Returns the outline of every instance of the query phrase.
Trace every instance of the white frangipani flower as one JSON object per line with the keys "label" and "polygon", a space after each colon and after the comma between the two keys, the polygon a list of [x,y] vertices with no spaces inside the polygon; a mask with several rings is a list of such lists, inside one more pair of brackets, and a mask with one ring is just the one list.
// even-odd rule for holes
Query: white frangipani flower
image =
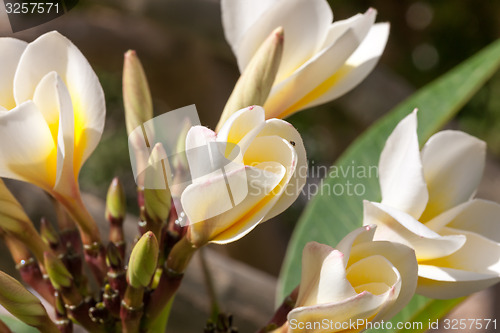
{"label": "white frangipani flower", "polygon": [[100,139],[103,130],[105,117],[105,105],[103,91],[96,75],[83,55],[68,39],[54,31],[43,35],[29,44],[13,38],[0,38],[0,63],[2,63],[0,79],[0,134],[2,145],[0,152],[0,176],[29,182],[37,185],[51,192],[73,192],[80,168],[95,148]]}
{"label": "white frangipani flower", "polygon": [[[190,222],[187,236],[190,242],[198,247],[210,242],[223,244],[234,241],[244,236],[259,224],[281,213],[295,201],[305,183],[307,174],[306,152],[300,135],[294,127],[285,121],[277,119],[265,120],[265,112],[261,107],[253,106],[234,112],[217,133],[203,126],[193,126],[187,134],[186,147],[188,162],[193,181],[181,194],[182,206]],[[221,149],[222,155],[212,154],[209,158],[197,150],[213,146],[212,150]],[[207,172],[205,166],[211,163],[215,165]],[[228,155],[235,155],[229,158],[232,162],[226,165]]]}
{"label": "white frangipani flower", "polygon": [[382,203],[365,202],[364,224],[378,224],[375,239],[399,242],[414,248],[419,265],[419,282],[417,292],[433,298],[452,298],[466,295],[488,287],[500,281],[500,229],[498,225],[500,217],[500,204],[473,198],[484,169],[486,146],[484,142],[463,132],[448,130],[439,132],[431,137],[420,152],[417,134],[417,117],[415,111],[400,122],[388,139],[380,158],[379,167]]}
{"label": "white frangipani flower", "polygon": [[96,147],[102,134],[105,118],[105,103],[103,91],[98,79],[87,60],[72,42],[54,30],[41,36],[29,44],[13,38],[0,38],[0,141],[2,145],[0,152],[0,177],[15,179],[32,183],[47,191],[64,205],[82,230],[82,237],[85,244],[100,242],[97,227],[85,208],[81,199],[77,180],[80,168]]}
{"label": "white frangipani flower", "polygon": [[359,84],[373,70],[385,47],[389,32],[389,25],[385,23],[374,24],[376,13],[375,9],[369,9],[366,13],[356,15],[348,19],[332,23],[333,14],[326,0],[221,0],[223,24],[226,38],[236,56],[240,71],[243,72],[260,46],[274,29],[281,26],[284,30],[284,48],[281,63],[272,90],[264,106],[267,118],[283,118],[303,109],[322,104],[337,98],[346,93]]}
{"label": "white frangipani flower", "polygon": [[[293,333],[305,332],[326,333],[342,331],[359,332],[365,330],[366,321],[375,321],[388,320],[400,311],[410,300],[414,294],[417,282],[417,264],[413,250],[401,244],[384,241],[372,241],[376,225],[356,229],[345,237],[335,248],[314,242],[308,243],[304,248],[302,260],[302,275],[296,307],[288,315],[288,332]],[[351,322],[358,323],[355,328],[348,326]],[[328,321],[328,326],[315,324],[323,324]]]}

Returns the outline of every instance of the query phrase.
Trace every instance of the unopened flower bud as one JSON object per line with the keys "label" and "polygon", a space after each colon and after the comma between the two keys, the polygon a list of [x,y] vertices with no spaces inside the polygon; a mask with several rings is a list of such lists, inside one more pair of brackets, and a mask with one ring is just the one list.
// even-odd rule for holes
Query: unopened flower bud
{"label": "unopened flower bud", "polygon": [[60,242],[59,236],[57,232],[46,218],[43,217],[41,220],[40,232],[42,240],[49,246],[53,249],[57,248]]}
{"label": "unopened flower bud", "polygon": [[233,91],[226,104],[219,122],[217,126],[217,132],[227,119],[235,112],[246,107],[253,105],[264,105],[268,97],[276,77],[282,57],[284,41],[284,29],[281,27],[277,27],[262,44],[259,48],[238,80]]}
{"label": "unopened flower bud", "polygon": [[58,332],[57,328],[50,320],[45,309],[38,298],[36,297],[27,290],[16,280],[5,273],[0,271],[0,304],[13,315],[26,324],[38,328],[43,332]]}
{"label": "unopened flower bud", "polygon": [[127,132],[129,134],[136,128],[153,117],[153,113],[152,100],[149,87],[145,73],[141,63],[135,51],[129,49],[124,56],[123,81],[123,95],[125,111]]}
{"label": "unopened flower bud", "polygon": [[151,220],[157,223],[163,223],[167,218],[169,214],[171,205],[171,194],[168,186],[167,175],[170,173],[169,164],[166,160],[167,156],[163,146],[159,143],[157,143],[152,150],[149,160],[150,167],[146,174],[146,184],[151,186],[147,186],[144,190],[144,200],[145,212]]}
{"label": "unopened flower bud", "polygon": [[106,218],[110,221],[115,221],[119,222],[123,221],[126,213],[126,202],[125,193],[122,185],[117,176],[112,181],[110,185],[107,193],[106,202]]}
{"label": "unopened flower bud", "polygon": [[65,288],[70,288],[73,282],[73,277],[64,265],[62,261],[53,254],[49,252],[45,252],[44,257],[45,267],[50,280],[55,289],[60,290],[64,287]]}
{"label": "unopened flower bud", "polygon": [[119,250],[113,243],[109,243],[107,247],[107,253],[106,258],[107,266],[114,269],[118,269],[122,268],[123,264],[123,260],[121,254]]}
{"label": "unopened flower bud", "polygon": [[127,280],[130,285],[135,288],[146,287],[150,282],[155,272],[157,265],[159,246],[155,235],[151,232],[146,232],[140,239],[133,248],[129,261],[127,273]]}

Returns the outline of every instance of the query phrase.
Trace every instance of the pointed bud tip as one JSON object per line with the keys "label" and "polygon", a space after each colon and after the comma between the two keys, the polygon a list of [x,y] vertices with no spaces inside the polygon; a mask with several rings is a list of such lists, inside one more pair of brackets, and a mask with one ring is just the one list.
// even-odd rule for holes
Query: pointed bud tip
{"label": "pointed bud tip", "polygon": [[150,282],[156,269],[159,251],[158,241],[153,233],[149,231],[142,236],[133,248],[129,261],[127,272],[127,280],[130,285],[136,288],[141,287],[146,287]]}
{"label": "pointed bud tip", "polygon": [[137,54],[135,50],[129,49],[131,50],[126,51],[124,55],[125,57],[126,58],[135,57]]}
{"label": "pointed bud tip", "polygon": [[110,218],[116,220],[122,220],[126,213],[126,203],[125,192],[123,186],[117,176],[112,181],[109,187],[106,200],[106,216],[110,221]]}
{"label": "pointed bud tip", "polygon": [[44,261],[48,276],[55,289],[60,289],[63,287],[70,287],[73,281],[73,278],[71,274],[67,269],[60,259],[51,252],[44,252]]}
{"label": "pointed bud tip", "polygon": [[278,42],[282,43],[284,40],[284,28],[281,26],[277,28],[273,31],[273,33],[276,38]]}

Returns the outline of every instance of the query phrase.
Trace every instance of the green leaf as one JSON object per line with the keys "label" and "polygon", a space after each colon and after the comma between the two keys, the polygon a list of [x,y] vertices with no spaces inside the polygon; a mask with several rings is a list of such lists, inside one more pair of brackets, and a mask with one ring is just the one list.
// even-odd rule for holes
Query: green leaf
{"label": "green leaf", "polygon": [[0,315],[0,320],[1,320],[9,327],[12,332],[21,333],[39,333],[39,330],[33,327],[29,326],[15,318],[7,315]]}
{"label": "green leaf", "polygon": [[[418,131],[420,143],[424,142],[452,118],[470,99],[477,91],[500,67],[500,40],[495,42],[430,84],[421,89],[390,112],[377,122],[351,145],[331,168],[318,193],[311,201],[300,218],[290,242],[281,272],[278,296],[278,302],[297,286],[300,280],[302,249],[308,241],[315,241],[334,246],[349,232],[362,225],[362,200],[377,201],[381,200],[377,169],[379,157],[387,138],[399,121],[411,112],[414,108],[418,108]],[[416,296],[408,306],[396,319],[404,321],[427,307],[439,306],[439,308],[445,308],[447,304],[454,304],[454,300],[436,302],[421,296]]]}

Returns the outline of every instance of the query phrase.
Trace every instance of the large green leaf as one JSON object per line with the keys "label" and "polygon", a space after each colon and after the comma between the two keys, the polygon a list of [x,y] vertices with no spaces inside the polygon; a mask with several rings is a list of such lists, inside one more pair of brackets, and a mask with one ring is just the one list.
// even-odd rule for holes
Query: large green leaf
{"label": "large green leaf", "polygon": [[[328,177],[323,182],[320,193],[312,199],[300,219],[290,242],[281,273],[278,299],[280,300],[298,285],[300,278],[302,249],[307,242],[314,241],[335,246],[347,233],[362,225],[362,200],[380,201],[380,190],[376,170],[381,151],[387,138],[398,122],[414,109],[418,107],[418,130],[420,142],[424,142],[452,118],[456,113],[500,67],[500,41],[497,41],[438,79],[423,88],[406,100],[377,122],[349,147],[330,170]],[[408,320],[428,307],[446,308],[448,303],[454,305],[457,301],[442,301],[434,304],[432,300],[416,295],[413,300],[395,320]]]}
{"label": "large green leaf", "polygon": [[1,320],[9,327],[12,332],[17,333],[39,333],[39,330],[33,327],[29,326],[15,318],[7,315],[0,315],[0,320]]}

